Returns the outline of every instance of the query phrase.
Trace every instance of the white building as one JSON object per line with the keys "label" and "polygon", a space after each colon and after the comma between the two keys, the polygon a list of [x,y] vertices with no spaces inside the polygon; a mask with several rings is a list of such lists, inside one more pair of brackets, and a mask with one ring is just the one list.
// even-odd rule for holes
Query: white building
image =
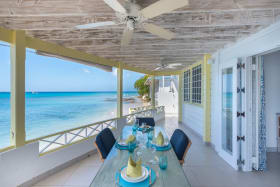
{"label": "white building", "polygon": [[[259,32],[225,47],[206,59],[185,71],[182,86],[182,123],[189,127],[201,136],[205,142],[210,143],[220,156],[231,165],[235,169],[241,168],[243,171],[262,170],[266,168],[266,152],[272,152],[279,151],[279,128],[280,124],[279,117],[280,109],[279,100],[279,91],[280,54],[279,50],[280,44],[280,23],[278,22]],[[211,66],[211,74],[206,75],[205,63]],[[209,102],[211,107],[207,109]]]}

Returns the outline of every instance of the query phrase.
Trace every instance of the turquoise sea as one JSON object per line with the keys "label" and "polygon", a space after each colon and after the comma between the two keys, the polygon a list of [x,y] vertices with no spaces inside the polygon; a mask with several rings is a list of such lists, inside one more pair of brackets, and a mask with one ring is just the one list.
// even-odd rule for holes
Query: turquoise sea
{"label": "turquoise sea", "polygon": [[[26,94],[26,139],[28,140],[60,131],[99,121],[116,117],[117,101],[116,103],[117,93],[115,92],[38,92],[34,93],[28,92]],[[8,146],[10,141],[9,137],[10,131],[10,93],[6,92],[0,92],[0,148]],[[137,92],[123,92],[124,97],[132,97],[137,96]]]}

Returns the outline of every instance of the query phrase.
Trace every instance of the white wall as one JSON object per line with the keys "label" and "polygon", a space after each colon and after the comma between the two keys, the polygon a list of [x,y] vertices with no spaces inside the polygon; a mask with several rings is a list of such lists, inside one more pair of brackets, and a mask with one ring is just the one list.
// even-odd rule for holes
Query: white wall
{"label": "white wall", "polygon": [[[256,55],[262,54],[280,47],[280,21],[262,30],[244,39],[240,40],[233,44],[231,44],[213,54],[212,57],[215,61],[212,63],[211,72],[212,76],[211,85],[211,142],[215,147],[215,149],[218,153],[221,152],[221,69],[234,61],[237,61],[237,58],[243,58]],[[249,168],[246,164],[250,163],[245,161],[245,168]],[[246,146],[249,146],[247,141],[245,141]],[[245,154],[248,159],[248,152]]]}
{"label": "white wall", "polygon": [[175,79],[177,80],[173,80],[170,82],[170,86],[166,87],[159,87],[159,91],[157,93],[157,100],[158,106],[165,106],[165,112],[168,113],[177,114],[178,112],[178,91],[175,83],[173,82],[176,81],[176,82],[179,80]]}
{"label": "white wall", "polygon": [[221,131],[220,125],[221,115],[220,111],[221,101],[221,92],[219,92],[221,84],[220,86],[220,84],[219,67],[219,61],[215,62],[215,64],[212,64],[211,71],[211,142],[212,144],[215,148],[218,153],[219,148],[221,144],[221,135],[220,137]]}
{"label": "white wall", "polygon": [[277,128],[276,113],[280,113],[280,51],[266,55],[264,55],[264,60],[265,82],[265,95],[266,99],[265,112],[266,117],[267,137],[267,141],[266,143],[268,148],[276,148],[277,146],[277,140],[276,142],[277,134]]}
{"label": "white wall", "polygon": [[51,153],[47,154],[43,156],[39,156],[39,142],[29,144],[17,149],[12,150],[5,152],[0,155],[0,186],[7,187],[14,187],[28,181],[35,177],[40,175],[63,164],[87,153],[94,150],[93,139],[91,139],[81,143],[73,145],[64,149]]}
{"label": "white wall", "polygon": [[273,50],[280,47],[280,21],[274,24],[247,38],[241,40],[235,43],[225,47],[225,48],[218,51],[211,56],[215,59],[212,65],[211,95],[211,132],[212,142],[215,146],[217,151],[219,152],[219,148],[221,143],[220,133],[221,121],[221,114],[220,116],[221,111],[220,107],[221,99],[221,88],[220,83],[221,78],[220,71],[222,67],[236,59],[240,57],[247,57],[252,56],[266,52],[270,50]]}
{"label": "white wall", "polygon": [[203,107],[191,104],[183,103],[182,110],[182,120],[183,124],[188,125],[186,126],[190,128],[193,130],[199,134],[199,135],[203,136],[204,118],[204,112]]}

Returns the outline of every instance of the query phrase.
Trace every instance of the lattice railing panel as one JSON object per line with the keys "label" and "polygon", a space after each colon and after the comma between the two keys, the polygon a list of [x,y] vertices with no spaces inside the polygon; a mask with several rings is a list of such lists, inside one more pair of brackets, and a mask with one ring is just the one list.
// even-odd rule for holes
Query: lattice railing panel
{"label": "lattice railing panel", "polygon": [[39,143],[39,150],[40,154],[47,152],[75,143],[93,136],[98,134],[100,132],[105,128],[107,128],[107,127],[111,129],[116,128],[116,123],[117,119],[113,119],[111,120],[103,121],[101,122],[86,126],[70,130],[65,131],[44,137],[38,139]]}

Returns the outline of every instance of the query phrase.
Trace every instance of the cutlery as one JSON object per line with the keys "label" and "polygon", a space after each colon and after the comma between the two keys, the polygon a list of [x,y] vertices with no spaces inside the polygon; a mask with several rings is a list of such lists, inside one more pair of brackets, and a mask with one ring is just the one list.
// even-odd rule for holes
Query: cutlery
{"label": "cutlery", "polygon": [[116,187],[121,187],[120,182],[119,184],[120,180],[121,170],[119,168],[118,173],[116,184]]}
{"label": "cutlery", "polygon": [[151,166],[149,169],[149,185],[150,187],[152,183],[151,178]]}

